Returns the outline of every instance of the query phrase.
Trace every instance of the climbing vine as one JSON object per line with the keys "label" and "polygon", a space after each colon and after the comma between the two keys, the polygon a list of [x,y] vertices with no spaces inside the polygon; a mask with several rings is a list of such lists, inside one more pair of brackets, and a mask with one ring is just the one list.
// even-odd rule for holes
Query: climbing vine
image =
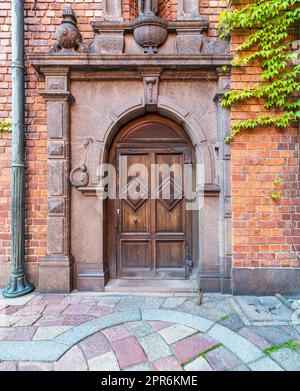
{"label": "climbing vine", "polygon": [[[221,37],[229,36],[233,31],[241,31],[249,33],[237,49],[237,54],[233,61],[233,66],[242,67],[260,64],[262,71],[259,82],[247,88],[239,90],[232,90],[226,93],[222,102],[222,107],[228,107],[239,102],[246,102],[252,99],[263,99],[264,106],[268,113],[264,114],[257,113],[257,117],[247,119],[233,124],[230,135],[225,140],[229,142],[244,129],[252,129],[262,126],[274,126],[278,128],[287,128],[291,121],[300,120],[300,101],[299,97],[300,85],[299,81],[300,71],[300,61],[297,51],[297,38],[296,29],[300,19],[300,0],[255,0],[246,5],[237,5],[241,2],[232,0],[229,4],[233,7],[226,10],[221,14],[219,26]],[[298,49],[300,44],[298,40]]]}
{"label": "climbing vine", "polygon": [[9,122],[0,122],[0,133],[9,132],[11,132],[11,123]]}

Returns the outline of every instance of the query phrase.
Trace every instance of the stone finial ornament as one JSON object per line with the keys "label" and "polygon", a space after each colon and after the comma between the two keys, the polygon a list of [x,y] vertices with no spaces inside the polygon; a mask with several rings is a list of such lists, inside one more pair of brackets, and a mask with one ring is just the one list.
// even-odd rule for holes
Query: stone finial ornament
{"label": "stone finial ornament", "polygon": [[138,0],[138,17],[134,23],[133,35],[136,42],[139,46],[143,47],[145,54],[153,54],[157,53],[157,48],[163,45],[167,38],[168,32],[167,28],[169,23],[164,19],[160,18],[156,15],[158,11],[158,0]]}
{"label": "stone finial ornament", "polygon": [[82,36],[78,29],[77,24],[77,19],[75,13],[71,7],[65,7],[63,11],[61,24],[57,28],[55,34],[56,35],[57,43],[50,48],[50,52],[59,52],[62,54],[69,54],[75,51],[85,52],[89,49],[82,43]]}

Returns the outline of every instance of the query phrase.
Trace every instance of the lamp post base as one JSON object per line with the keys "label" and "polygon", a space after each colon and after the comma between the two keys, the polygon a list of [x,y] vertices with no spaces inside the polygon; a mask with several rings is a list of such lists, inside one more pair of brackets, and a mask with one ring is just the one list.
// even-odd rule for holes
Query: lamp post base
{"label": "lamp post base", "polygon": [[2,294],[4,298],[14,298],[22,296],[27,294],[35,290],[35,288],[33,284],[27,282],[25,275],[20,277],[12,277],[9,282],[7,287],[3,290]]}

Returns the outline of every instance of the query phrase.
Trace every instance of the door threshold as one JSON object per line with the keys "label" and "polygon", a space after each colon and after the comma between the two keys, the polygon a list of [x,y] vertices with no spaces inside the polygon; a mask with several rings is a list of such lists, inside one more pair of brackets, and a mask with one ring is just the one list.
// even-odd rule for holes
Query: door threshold
{"label": "door threshold", "polygon": [[196,293],[198,290],[198,285],[196,280],[148,280],[140,279],[142,280],[134,279],[110,279],[105,287],[105,292],[136,292],[175,293]]}

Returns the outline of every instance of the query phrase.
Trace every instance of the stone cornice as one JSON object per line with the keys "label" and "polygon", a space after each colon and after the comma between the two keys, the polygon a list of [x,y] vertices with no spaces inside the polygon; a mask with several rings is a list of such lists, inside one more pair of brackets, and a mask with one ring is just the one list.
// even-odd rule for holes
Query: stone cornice
{"label": "stone cornice", "polygon": [[[181,31],[202,31],[206,30],[209,26],[209,20],[203,16],[201,19],[190,20],[170,21],[167,26],[168,32],[172,32],[177,33]],[[119,31],[123,31],[127,33],[132,33],[134,26],[134,21],[130,22],[131,21],[124,21],[120,22],[114,21],[104,21],[100,19],[91,22],[92,27],[95,33],[106,31],[112,31],[114,32]]]}
{"label": "stone cornice", "polygon": [[213,69],[225,65],[230,67],[233,56],[229,54],[219,55],[210,55],[206,54],[194,55],[144,55],[128,55],[124,54],[116,55],[101,55],[76,53],[71,55],[49,54],[40,54],[34,55],[29,58],[31,64],[39,73],[43,74],[48,73],[51,68],[57,68],[57,72],[61,68],[72,70],[113,70],[125,68],[128,70],[136,70],[141,67],[160,67],[165,70],[168,69],[180,70],[199,69]]}

